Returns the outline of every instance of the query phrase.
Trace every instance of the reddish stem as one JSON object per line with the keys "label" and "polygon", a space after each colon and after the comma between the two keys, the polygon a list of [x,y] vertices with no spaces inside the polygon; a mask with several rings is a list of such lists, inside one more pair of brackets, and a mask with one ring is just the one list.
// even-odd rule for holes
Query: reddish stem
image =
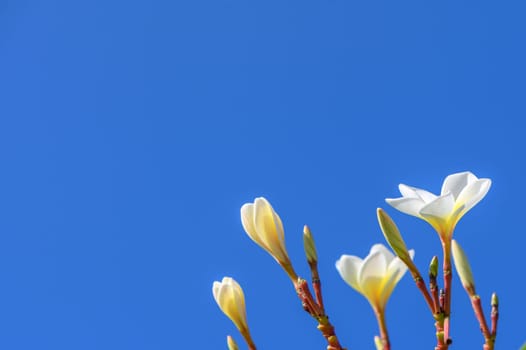
{"label": "reddish stem", "polygon": [[256,350],[256,346],[254,343],[248,330],[244,331],[246,332],[241,332],[246,342],[249,349],[250,350]]}
{"label": "reddish stem", "polygon": [[413,275],[414,280],[417,287],[422,294],[430,310],[433,314],[435,313],[434,304],[433,300],[421,276],[417,274],[418,275]]}
{"label": "reddish stem", "polygon": [[312,281],[312,285],[317,303],[323,313],[325,312],[323,301],[321,285],[321,280],[320,280],[318,271],[317,262],[309,262],[309,266],[311,271]]}
{"label": "reddish stem", "polygon": [[443,290],[438,291],[438,285],[434,294],[434,299],[438,301],[435,302],[438,304],[438,311],[435,315],[436,322],[435,322],[437,342],[437,347],[436,345],[435,350],[442,350],[447,349],[447,345],[444,341],[444,313],[443,308],[445,295]]}
{"label": "reddish stem", "polygon": [[375,312],[377,319],[380,332],[380,335],[383,347],[383,350],[390,350],[390,342],[386,325],[385,318],[385,314],[383,310],[375,310]]}
{"label": "reddish stem", "polygon": [[443,264],[444,293],[444,303],[443,307],[444,315],[444,336],[446,344],[446,350],[448,345],[451,341],[450,336],[450,323],[451,301],[452,272],[451,267],[451,239],[447,239],[442,242],[444,259]]}
{"label": "reddish stem", "polygon": [[323,313],[325,311],[324,307],[322,294],[321,289],[321,282],[318,278],[317,280],[313,280],[312,283],[315,295],[316,301],[320,308]]}
{"label": "reddish stem", "polygon": [[430,293],[432,297],[433,303],[434,314],[436,315],[442,311],[441,308],[439,296],[439,291],[437,283],[436,276],[430,276]]}
{"label": "reddish stem", "polygon": [[435,324],[437,333],[437,346],[434,350],[440,350],[447,349],[447,347],[444,347],[443,336],[443,320],[438,321],[438,317],[442,317],[439,314],[440,308],[436,306],[437,302],[433,298],[429,292],[419,272],[415,269],[411,269],[411,273],[417,287],[423,296],[433,316],[437,321]]}
{"label": "reddish stem", "polygon": [[381,311],[383,312],[378,312],[377,311],[376,316],[378,319],[378,325],[380,329],[380,338],[382,338],[382,343],[384,347],[383,350],[391,350],[391,343],[389,340],[389,335],[387,332],[387,326],[385,323],[385,312]]}
{"label": "reddish stem", "polygon": [[443,313],[444,307],[445,297],[445,293],[443,289],[441,289],[439,295],[439,302],[441,313]]}
{"label": "reddish stem", "polygon": [[[469,298],[471,298],[472,306],[476,317],[479,323],[480,328],[485,340],[485,344],[483,346],[484,350],[494,350],[494,338],[487,324],[484,314],[479,295],[473,295]],[[493,311],[492,313],[492,319],[493,317]]]}
{"label": "reddish stem", "polygon": [[471,298],[472,306],[476,317],[479,322],[479,325],[485,339],[489,339],[491,337],[491,333],[486,321],[479,296],[474,294]]}
{"label": "reddish stem", "polygon": [[318,321],[318,328],[327,341],[328,345],[327,350],[345,350],[340,344],[335,332],[334,327],[329,321],[322,308],[314,299],[311,293],[306,280],[299,278],[296,283],[294,283],[297,294],[302,303],[303,309]]}
{"label": "reddish stem", "polygon": [[437,344],[435,348],[435,350],[442,350],[447,349],[447,347],[444,341],[443,322],[439,321],[436,321],[435,324],[436,329],[437,333],[436,334],[437,340]]}

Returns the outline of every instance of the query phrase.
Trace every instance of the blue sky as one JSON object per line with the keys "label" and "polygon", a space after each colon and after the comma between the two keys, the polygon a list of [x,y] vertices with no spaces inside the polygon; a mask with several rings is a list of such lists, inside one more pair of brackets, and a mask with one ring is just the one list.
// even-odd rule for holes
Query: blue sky
{"label": "blue sky", "polygon": [[[231,275],[244,287],[251,330],[260,349],[323,349],[325,345],[312,320],[303,312],[286,277],[272,259],[243,234],[238,208],[260,195],[269,199],[284,222],[289,253],[299,273],[307,277],[301,238],[302,225],[310,224],[318,246],[327,309],[343,344],[350,349],[371,349],[377,325],[366,301],[342,282],[333,265],[342,253],[365,256],[373,243],[384,242],[376,222],[375,209],[382,205],[397,222],[409,246],[416,250],[415,263],[425,271],[431,256],[439,253],[438,239],[426,223],[388,208],[383,198],[398,196],[397,185],[401,182],[438,192],[445,175],[467,169],[494,182],[486,198],[462,219],[455,235],[471,259],[479,293],[487,307],[492,291],[500,293],[501,319],[497,344],[500,349],[517,349],[525,340],[523,282],[525,172],[526,168],[524,127],[526,66],[524,3],[520,1],[448,1],[435,3],[416,1],[250,1],[228,0],[163,1],[0,1],[0,313],[0,349],[225,349],[226,334],[242,339],[213,302],[211,282]],[[430,349],[434,344],[434,324],[410,278],[406,276],[395,289],[386,311],[393,349]],[[455,349],[480,348],[483,342],[466,295],[454,277],[452,332]]]}

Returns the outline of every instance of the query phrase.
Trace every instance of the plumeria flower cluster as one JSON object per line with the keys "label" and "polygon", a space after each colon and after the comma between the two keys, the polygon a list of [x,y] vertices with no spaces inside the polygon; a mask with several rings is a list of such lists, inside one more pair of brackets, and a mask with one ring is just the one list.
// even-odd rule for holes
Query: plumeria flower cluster
{"label": "plumeria flower cluster", "polygon": [[[479,297],[476,293],[473,274],[465,252],[456,241],[452,239],[454,230],[460,218],[482,200],[491,186],[491,179],[480,179],[470,172],[463,172],[446,176],[439,195],[415,187],[399,184],[401,198],[386,198],[387,203],[402,212],[425,220],[435,229],[442,243],[443,288],[438,283],[439,257],[434,256],[429,267],[429,286],[425,284],[423,277],[413,260],[415,250],[409,250],[397,226],[384,209],[377,208],[378,223],[384,236],[394,253],[381,244],[374,244],[365,258],[344,254],[336,262],[336,269],[347,284],[367,299],[378,321],[379,335],[374,338],[376,350],[390,350],[391,346],[385,320],[386,305],[397,284],[408,270],[422,294],[435,320],[437,342],[434,350],[447,350],[451,342],[450,332],[452,271],[452,256],[462,285],[467,292],[484,338],[483,350],[494,350],[498,316],[498,299],[495,293],[491,300],[491,326],[487,323]],[[318,254],[312,233],[307,225],[303,230],[303,240],[306,258],[311,274],[311,286],[297,274],[286,250],[284,228],[281,219],[267,199],[260,197],[241,206],[241,223],[248,236],[278,263],[289,277],[305,311],[316,320],[318,329],[326,340],[328,350],[343,350],[333,326],[330,322],[324,306],[318,264]],[[234,279],[227,277],[213,283],[213,296],[219,307],[241,333],[250,350],[255,350],[256,346],[250,334],[247,322],[244,292]],[[232,337],[227,336],[228,350],[237,350],[238,346]]]}

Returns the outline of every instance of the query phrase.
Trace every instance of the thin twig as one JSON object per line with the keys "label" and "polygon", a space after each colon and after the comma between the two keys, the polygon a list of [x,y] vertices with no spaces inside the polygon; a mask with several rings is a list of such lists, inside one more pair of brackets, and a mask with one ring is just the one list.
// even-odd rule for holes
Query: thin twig
{"label": "thin twig", "polygon": [[443,304],[444,318],[444,337],[446,345],[446,349],[451,342],[450,335],[450,324],[451,302],[452,271],[451,266],[451,240],[446,240],[442,242],[443,250],[443,270],[444,292],[444,300]]}
{"label": "thin twig", "polygon": [[494,337],[492,337],[492,333],[489,328],[484,315],[483,310],[481,303],[480,297],[477,295],[472,295],[471,298],[472,306],[476,317],[479,323],[480,328],[484,338],[485,342],[483,346],[483,350],[494,350]]}
{"label": "thin twig", "polygon": [[418,273],[417,276],[413,275],[414,280],[417,287],[423,296],[432,314],[434,314],[434,304],[431,296],[426,286],[424,281],[421,276]]}
{"label": "thin twig", "polygon": [[325,313],[322,294],[321,283],[318,270],[318,265],[316,261],[312,262],[309,262],[309,265],[311,273],[311,277],[312,285],[317,303],[323,313]]}
{"label": "thin twig", "polygon": [[378,323],[383,350],[390,350],[390,342],[386,325],[385,318],[385,312],[382,310],[375,310],[375,314],[377,318]]}
{"label": "thin twig", "polygon": [[328,345],[327,350],[345,350],[339,342],[333,325],[329,321],[328,317],[325,313],[320,305],[315,301],[313,296],[309,289],[307,281],[299,277],[295,284],[295,289],[305,311],[309,313],[312,317],[316,319],[318,323],[318,328],[327,341]]}
{"label": "thin twig", "polygon": [[435,315],[441,312],[442,308],[440,304],[439,295],[439,290],[437,282],[436,276],[431,276],[430,274],[430,280],[429,287],[433,302],[433,310]]}

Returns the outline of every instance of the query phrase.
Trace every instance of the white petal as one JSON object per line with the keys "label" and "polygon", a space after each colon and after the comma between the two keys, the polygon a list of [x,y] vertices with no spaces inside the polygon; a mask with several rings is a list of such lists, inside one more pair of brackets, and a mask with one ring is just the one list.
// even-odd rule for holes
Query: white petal
{"label": "white petal", "polygon": [[363,263],[362,259],[355,256],[346,255],[342,255],[336,263],[336,268],[340,274],[343,280],[348,283],[351,287],[360,292],[362,291],[358,282],[358,273]]}
{"label": "white petal", "polygon": [[422,217],[419,213],[421,209],[425,204],[425,202],[418,198],[405,198],[401,197],[403,198],[398,198],[394,199],[388,198],[386,200],[387,203],[392,206],[396,209],[404,213],[418,217]]}
{"label": "white petal", "polygon": [[230,284],[232,288],[236,307],[238,315],[242,323],[245,324],[247,323],[245,300],[244,294],[242,289],[240,285],[235,280],[231,279],[231,283]]}
{"label": "white petal", "polygon": [[396,275],[387,275],[384,277],[382,289],[378,297],[378,298],[380,305],[381,308],[384,309],[386,304],[396,285]]}
{"label": "white petal", "polygon": [[457,199],[459,195],[465,187],[477,180],[477,177],[470,172],[462,172],[447,176],[443,183],[441,191],[441,196],[449,192],[453,194],[454,198]]}
{"label": "white petal", "polygon": [[276,226],[275,219],[272,208],[266,199],[261,197],[255,199],[254,206],[254,224],[257,230],[260,241],[261,240],[264,242],[266,247],[272,250],[273,246],[275,242],[276,234]]}
{"label": "white petal", "polygon": [[[387,280],[384,280],[384,284],[381,296],[380,295],[380,300],[384,300],[385,303],[389,297],[397,284],[407,271],[408,269],[406,265],[398,257],[394,257],[396,258],[389,264],[388,269],[386,276]],[[412,260],[414,256],[414,250],[410,250],[409,254]]]}
{"label": "white petal", "polygon": [[[393,260],[389,265],[387,271],[387,275],[392,276],[392,275],[397,276],[399,276],[400,274],[404,275],[403,274],[407,268],[404,262],[397,258],[398,259],[393,259]],[[399,278],[397,277],[394,281],[394,283],[398,282]]]}
{"label": "white petal", "polygon": [[213,284],[213,290],[212,288],[214,298],[217,304],[218,302],[219,304],[218,296],[219,290],[221,287],[221,283],[217,281],[214,281]]}
{"label": "white petal", "polygon": [[238,328],[241,328],[244,322],[238,302],[235,297],[234,288],[230,285],[226,284],[220,289],[219,294],[219,299],[222,307],[221,308],[224,313],[235,323]]}
{"label": "white petal", "polygon": [[[407,267],[403,261],[402,261],[397,257],[395,257],[391,262],[388,267],[387,270],[387,274],[390,275],[395,275],[396,277],[394,280],[394,284],[398,283],[398,282],[405,273],[407,271]],[[410,249],[412,250],[409,250],[409,254],[412,260],[414,257],[414,250]]]}
{"label": "white petal", "polygon": [[255,226],[254,215],[254,208],[255,210],[254,204],[250,203],[245,203],[241,208],[241,219],[243,227],[246,232],[250,238],[256,242],[259,246],[265,247],[265,243],[260,239],[259,235]]}
{"label": "white petal", "polygon": [[371,254],[365,258],[360,270],[358,274],[358,280],[364,294],[369,294],[367,292],[378,291],[379,287],[378,283],[382,280],[386,272],[387,268],[387,264],[385,256],[379,251]]}
{"label": "white petal", "polygon": [[443,195],[421,208],[420,214],[425,217],[433,217],[441,219],[447,219],[452,212],[455,204],[453,194],[450,192],[445,195]]}
{"label": "white petal", "polygon": [[280,243],[283,249],[284,249],[284,231],[282,222],[278,214],[273,210],[272,209],[274,221],[276,228],[276,232],[278,240]]}
{"label": "white petal", "polygon": [[234,309],[231,307],[232,301],[231,289],[228,285],[221,283],[220,287],[217,290],[217,303],[222,311],[230,318],[232,319]]}
{"label": "white petal", "polygon": [[456,204],[459,209],[459,212],[457,220],[461,218],[465,214],[486,196],[491,186],[491,179],[480,179],[479,180],[465,188],[459,196]]}
{"label": "white petal", "polygon": [[436,195],[432,193],[425,190],[415,188],[415,190],[418,196],[426,203],[428,203],[436,199],[437,197]]}
{"label": "white petal", "polygon": [[395,257],[395,255],[387,248],[382,244],[376,244],[371,247],[369,255],[371,255],[377,252],[380,252],[384,257],[386,261],[386,263],[388,266]]}
{"label": "white petal", "polygon": [[227,283],[232,286],[233,290],[233,293],[235,297],[236,303],[238,304],[239,310],[245,310],[245,300],[244,293],[241,287],[238,283],[238,282],[231,278],[228,278],[228,279]]}
{"label": "white petal", "polygon": [[460,194],[457,200],[457,205],[464,205],[463,213],[467,212],[479,202],[487,193],[491,185],[491,179],[480,179],[475,182],[467,186]]}
{"label": "white petal", "polygon": [[415,188],[412,187],[404,184],[399,184],[399,190],[403,197],[408,198],[419,198],[419,197],[416,193]]}
{"label": "white petal", "polygon": [[425,190],[414,187],[411,187],[403,184],[399,184],[399,189],[403,196],[407,198],[419,198],[426,203],[428,203],[437,198],[438,197],[434,194]]}

